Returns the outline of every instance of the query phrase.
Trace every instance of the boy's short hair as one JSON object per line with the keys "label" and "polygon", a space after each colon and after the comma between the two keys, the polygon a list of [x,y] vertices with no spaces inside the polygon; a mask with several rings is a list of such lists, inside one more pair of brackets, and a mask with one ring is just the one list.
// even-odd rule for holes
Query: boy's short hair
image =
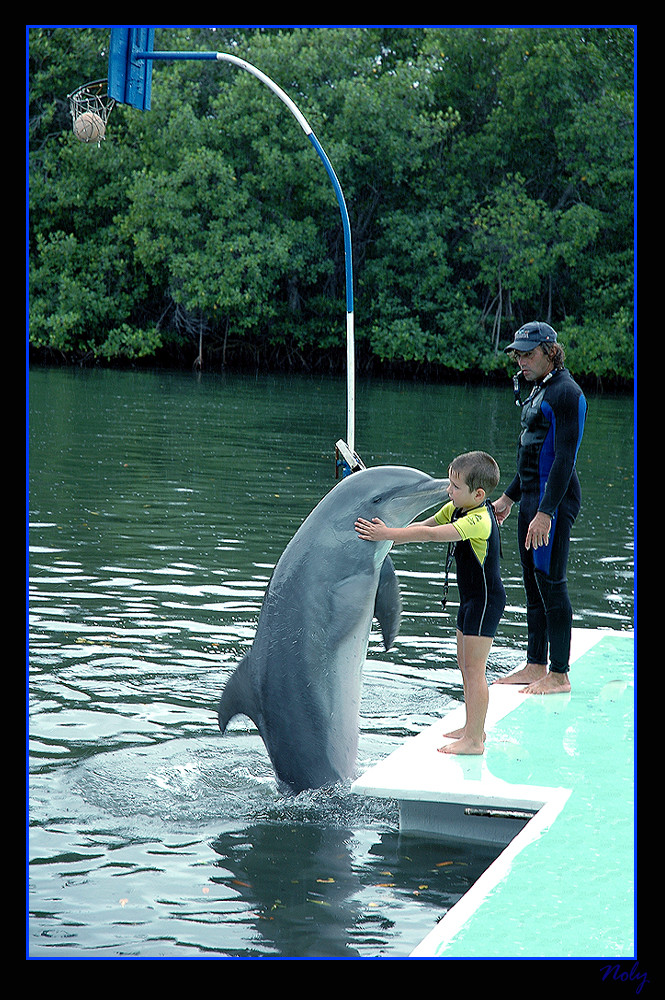
{"label": "boy's short hair", "polygon": [[472,451],[458,456],[450,463],[449,472],[454,472],[463,477],[468,487],[472,492],[481,487],[488,496],[498,485],[500,478],[500,469],[494,458],[486,452],[478,451]]}

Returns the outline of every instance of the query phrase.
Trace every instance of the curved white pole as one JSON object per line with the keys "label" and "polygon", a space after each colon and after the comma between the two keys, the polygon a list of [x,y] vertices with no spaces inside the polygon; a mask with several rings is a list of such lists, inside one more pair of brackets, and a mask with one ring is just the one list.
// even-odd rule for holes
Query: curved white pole
{"label": "curved white pole", "polygon": [[263,72],[245,60],[230,54],[218,52],[165,52],[141,51],[134,53],[135,58],[173,60],[193,59],[204,60],[212,59],[233,64],[249,72],[266,85],[286,105],[298,122],[320,157],[333,184],[342,218],[345,250],[346,300],[347,391],[347,443],[352,453],[355,451],[355,361],[352,253],[350,225],[345,199],[337,177],[327,156],[307,120],[289,96]]}

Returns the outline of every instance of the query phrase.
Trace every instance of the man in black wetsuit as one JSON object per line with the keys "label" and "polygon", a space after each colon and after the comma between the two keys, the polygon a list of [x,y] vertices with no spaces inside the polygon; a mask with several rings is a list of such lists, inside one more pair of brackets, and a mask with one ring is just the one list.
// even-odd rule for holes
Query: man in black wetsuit
{"label": "man in black wetsuit", "polygon": [[529,397],[521,406],[521,431],[519,439],[516,476],[493,506],[500,525],[508,515],[514,502],[519,502],[518,539],[526,596],[528,638],[526,667],[501,679],[496,683],[526,684],[524,692],[542,694],[570,691],[569,662],[572,621],[572,610],[568,594],[566,575],[571,528],[580,509],[580,486],[575,466],[584,428],[587,406],[583,393],[564,366],[564,353],[554,330],[547,323],[531,322],[520,328],[506,351],[514,353],[522,376],[532,387]]}

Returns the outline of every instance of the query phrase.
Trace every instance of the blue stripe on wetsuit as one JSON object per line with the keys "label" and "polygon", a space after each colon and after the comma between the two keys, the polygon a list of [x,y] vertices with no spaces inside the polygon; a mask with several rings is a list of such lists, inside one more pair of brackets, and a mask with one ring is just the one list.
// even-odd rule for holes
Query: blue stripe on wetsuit
{"label": "blue stripe on wetsuit", "polygon": [[[557,425],[555,412],[547,401],[543,400],[540,407],[542,413],[549,420],[549,428],[545,437],[540,451],[538,463],[539,477],[539,504],[543,499],[548,479],[555,457],[555,446]],[[549,544],[533,550],[534,567],[548,575],[552,550],[552,544],[556,530],[557,518],[557,509],[551,513],[551,524]],[[573,459],[573,470],[576,461],[583,434],[587,407],[585,397],[581,394],[578,401],[578,430]]]}

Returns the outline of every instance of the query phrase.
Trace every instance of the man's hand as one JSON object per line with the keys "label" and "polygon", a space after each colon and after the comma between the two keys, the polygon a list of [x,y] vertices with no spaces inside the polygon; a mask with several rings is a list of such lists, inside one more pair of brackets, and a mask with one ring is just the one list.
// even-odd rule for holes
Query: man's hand
{"label": "man's hand", "polygon": [[527,550],[532,547],[536,549],[541,546],[547,546],[549,542],[549,537],[551,526],[551,516],[539,511],[535,516],[528,527],[525,542],[525,547]]}
{"label": "man's hand", "polygon": [[495,516],[498,524],[501,525],[509,515],[513,505],[513,501],[503,493],[492,505],[494,510]]}

